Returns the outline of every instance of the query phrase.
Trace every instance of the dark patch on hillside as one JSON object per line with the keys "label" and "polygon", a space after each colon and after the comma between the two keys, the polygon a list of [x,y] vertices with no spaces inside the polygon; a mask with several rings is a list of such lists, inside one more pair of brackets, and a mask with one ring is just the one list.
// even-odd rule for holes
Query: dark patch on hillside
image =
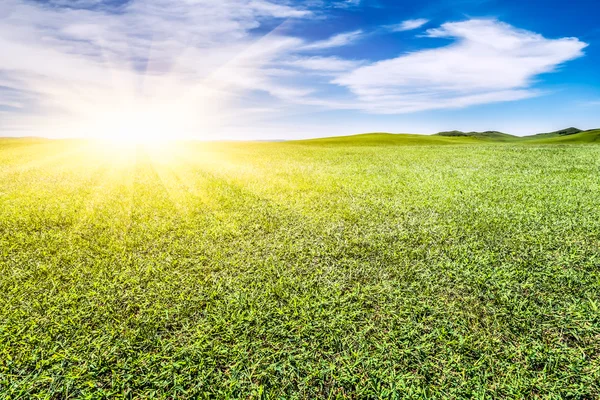
{"label": "dark patch on hillside", "polygon": [[483,138],[504,139],[515,138],[515,136],[503,132],[495,131],[474,132],[476,131],[466,132],[455,130],[452,131],[448,131],[440,132],[434,135],[440,136],[451,137],[468,137]]}
{"label": "dark patch on hillside", "polygon": [[574,127],[570,127],[565,129],[557,131],[544,133],[539,133],[534,136],[537,136],[543,135],[552,136],[566,136],[584,132],[584,131]]}

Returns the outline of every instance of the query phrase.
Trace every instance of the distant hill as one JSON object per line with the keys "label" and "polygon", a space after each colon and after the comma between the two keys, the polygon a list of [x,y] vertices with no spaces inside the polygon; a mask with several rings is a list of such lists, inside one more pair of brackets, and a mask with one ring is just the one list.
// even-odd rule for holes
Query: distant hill
{"label": "distant hill", "polygon": [[600,143],[600,129],[584,131],[574,128],[568,128],[559,131],[520,137],[497,131],[471,132],[453,131],[442,132],[432,135],[404,134],[378,133],[371,133],[354,135],[291,141],[286,143],[297,144],[343,146],[375,146],[384,145],[407,146],[451,145],[485,143],[495,143],[550,144]]}
{"label": "distant hill", "polygon": [[472,137],[482,139],[505,140],[514,140],[518,138],[516,136],[501,132],[497,131],[471,132],[464,132],[455,130],[453,131],[448,131],[440,132],[434,135],[435,136],[458,137]]}
{"label": "distant hill", "polygon": [[530,136],[523,138],[523,143],[548,144],[567,144],[590,143],[600,143],[600,129],[594,129],[592,130],[580,131],[575,133],[561,134],[555,132]]}
{"label": "distant hill", "polygon": [[421,145],[467,144],[477,142],[477,139],[472,137],[446,137],[431,135],[407,134],[375,133],[362,134],[346,136],[340,136],[303,140],[288,141],[287,143],[318,145],[340,145],[363,146],[388,145],[408,146]]}
{"label": "distant hill", "polygon": [[543,133],[539,133],[533,136],[537,137],[542,136],[552,137],[559,136],[566,136],[570,135],[577,134],[584,131],[577,128],[572,127],[561,130],[552,132]]}

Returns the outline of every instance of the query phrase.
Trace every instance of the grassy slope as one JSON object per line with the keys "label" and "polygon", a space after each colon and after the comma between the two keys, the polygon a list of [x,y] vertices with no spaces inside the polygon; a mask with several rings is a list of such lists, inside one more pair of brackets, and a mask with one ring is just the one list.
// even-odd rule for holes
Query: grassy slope
{"label": "grassy slope", "polygon": [[496,141],[506,142],[515,141],[519,139],[518,137],[508,134],[500,132],[495,131],[475,132],[448,131],[446,132],[441,132],[434,135],[434,136],[455,137],[469,137],[483,140]]}
{"label": "grassy slope", "polygon": [[585,143],[600,143],[600,130],[592,130],[588,131],[584,131],[579,133],[566,135],[551,134],[547,135],[537,135],[525,138],[524,140],[530,141],[534,143],[543,144],[565,144],[572,143],[570,144]]}
{"label": "grassy slope", "polygon": [[535,144],[585,143],[600,142],[600,130],[589,130],[575,134],[563,135],[552,133],[519,137],[499,132],[477,132],[461,133],[445,132],[433,135],[375,133],[304,140],[293,141],[288,143],[314,145],[326,145],[341,146],[345,145],[358,146],[401,145],[407,146],[422,145],[448,145],[492,143]]}
{"label": "grassy slope", "polygon": [[576,134],[581,132],[583,131],[577,128],[571,127],[569,128],[568,128],[552,132],[543,133],[539,133],[535,135],[531,135],[537,138],[548,138],[553,137],[566,136]]}
{"label": "grassy slope", "polygon": [[348,144],[355,146],[406,145],[404,146],[421,145],[441,145],[464,144],[475,143],[477,139],[469,137],[446,137],[431,135],[405,134],[375,133],[362,134],[349,136],[342,136],[303,140],[293,141],[288,143],[318,145],[334,145],[336,146]]}
{"label": "grassy slope", "polygon": [[0,397],[146,397],[195,398],[201,397],[344,398],[402,397],[406,398],[543,397],[599,398],[600,394],[600,199],[600,146],[315,146],[308,143],[192,144],[169,150],[104,151],[81,143],[45,142],[13,147],[0,140],[0,315]]}

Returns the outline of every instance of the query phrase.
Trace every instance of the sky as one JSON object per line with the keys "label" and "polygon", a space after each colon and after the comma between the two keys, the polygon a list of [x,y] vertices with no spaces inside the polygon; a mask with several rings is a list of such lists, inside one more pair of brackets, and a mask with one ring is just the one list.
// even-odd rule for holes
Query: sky
{"label": "sky", "polygon": [[600,2],[593,0],[417,0],[9,0],[0,1],[0,136],[181,138],[243,140],[293,139],[373,132],[417,133],[428,134],[448,130],[497,130],[519,135],[551,131],[573,126],[583,129],[600,128],[600,25]]}

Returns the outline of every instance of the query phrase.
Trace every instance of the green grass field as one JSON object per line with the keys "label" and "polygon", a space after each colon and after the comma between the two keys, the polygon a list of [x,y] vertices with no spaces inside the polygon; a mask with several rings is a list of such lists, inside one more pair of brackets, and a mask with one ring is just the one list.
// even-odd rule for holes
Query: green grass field
{"label": "green grass field", "polygon": [[209,398],[508,398],[600,398],[600,149],[597,130],[563,137],[545,137],[500,143],[469,137],[375,135],[280,143],[182,143],[162,148],[114,149],[90,142],[25,139],[0,139],[0,398],[159,398],[182,399]]}

